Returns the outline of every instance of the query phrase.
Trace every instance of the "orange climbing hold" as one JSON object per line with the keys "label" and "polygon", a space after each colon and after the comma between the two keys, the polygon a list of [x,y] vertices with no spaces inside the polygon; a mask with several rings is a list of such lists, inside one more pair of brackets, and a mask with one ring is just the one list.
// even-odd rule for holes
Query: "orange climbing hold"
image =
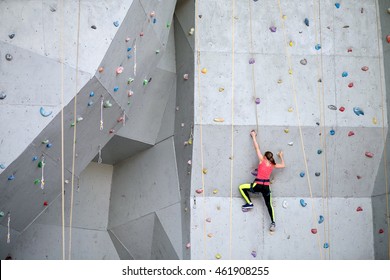
{"label": "orange climbing hold", "polygon": [[201,73],[206,74],[207,73],[207,69],[205,68],[204,67],[201,71]]}

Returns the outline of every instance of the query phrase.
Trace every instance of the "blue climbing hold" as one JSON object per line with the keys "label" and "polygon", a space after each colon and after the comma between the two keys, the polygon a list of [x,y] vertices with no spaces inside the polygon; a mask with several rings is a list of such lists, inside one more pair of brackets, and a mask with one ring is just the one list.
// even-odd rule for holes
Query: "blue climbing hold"
{"label": "blue climbing hold", "polygon": [[333,130],[330,130],[330,135],[335,135],[335,130],[331,129]]}
{"label": "blue climbing hold", "polygon": [[4,164],[0,164],[0,169],[5,169],[5,165]]}
{"label": "blue climbing hold", "polygon": [[131,46],[130,48],[129,46],[127,49],[128,52],[132,50]]}
{"label": "blue climbing hold", "polygon": [[320,224],[324,222],[324,218],[321,214],[319,217],[318,223]]}
{"label": "blue climbing hold", "polygon": [[15,176],[14,175],[10,175],[8,178],[9,181],[11,181],[15,179]]}
{"label": "blue climbing hold", "polygon": [[155,17],[153,20],[153,24],[155,24],[157,20],[156,19]]}
{"label": "blue climbing hold", "polygon": [[353,110],[355,114],[359,116],[360,115],[364,115],[364,113],[362,109],[358,107],[354,107]]}
{"label": "blue climbing hold", "polygon": [[322,150],[320,149],[318,149],[317,152],[317,154],[322,154]]}
{"label": "blue climbing hold", "polygon": [[335,6],[338,10],[340,7],[340,3],[335,3]]}
{"label": "blue climbing hold", "polygon": [[34,161],[38,160],[38,157],[36,156],[35,155],[32,159],[32,161]]}
{"label": "blue climbing hold", "polygon": [[316,50],[320,50],[321,49],[321,45],[319,44],[318,43],[315,47]]}
{"label": "blue climbing hold", "polygon": [[51,143],[47,143],[46,146],[47,148],[51,148],[52,146],[52,144]]}
{"label": "blue climbing hold", "polygon": [[89,95],[91,97],[93,97],[95,94],[92,90]]}
{"label": "blue climbing hold", "polygon": [[329,244],[328,243],[324,243],[324,246],[322,246],[326,249],[329,248]]}
{"label": "blue climbing hold", "polygon": [[40,113],[43,117],[47,117],[51,115],[52,113],[52,111],[48,112],[42,107],[40,107]]}
{"label": "blue climbing hold", "polygon": [[305,199],[300,199],[300,203],[302,207],[306,207],[307,203],[303,200]]}
{"label": "blue climbing hold", "polygon": [[127,58],[130,59],[133,57],[130,55],[128,55]]}
{"label": "blue climbing hold", "polygon": [[114,92],[117,92],[119,89],[119,87],[114,87]]}
{"label": "blue climbing hold", "polygon": [[305,18],[304,22],[306,26],[309,26],[309,22],[308,18]]}
{"label": "blue climbing hold", "polygon": [[348,75],[348,73],[344,71],[342,74],[342,77],[347,77]]}
{"label": "blue climbing hold", "polygon": [[112,23],[115,25],[113,26],[118,27],[119,25],[119,21],[116,21]]}
{"label": "blue climbing hold", "polygon": [[305,172],[301,172],[300,175],[300,177],[304,177],[305,176]]}
{"label": "blue climbing hold", "polygon": [[88,104],[88,106],[92,106],[93,105],[93,101],[89,101]]}

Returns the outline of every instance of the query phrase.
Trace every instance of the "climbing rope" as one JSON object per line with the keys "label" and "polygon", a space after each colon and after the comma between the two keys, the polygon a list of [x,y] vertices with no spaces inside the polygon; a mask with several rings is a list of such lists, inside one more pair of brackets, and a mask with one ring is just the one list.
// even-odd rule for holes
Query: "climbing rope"
{"label": "climbing rope", "polygon": [[76,50],[77,48],[76,55],[76,71],[75,87],[74,110],[74,117],[73,115],[74,123],[73,140],[72,163],[72,172],[71,193],[70,212],[69,233],[69,259],[71,259],[72,239],[72,228],[73,214],[74,194],[75,172],[75,164],[76,146],[77,124],[77,94],[79,78],[79,49],[80,27],[80,19],[81,9],[80,0],[78,0],[78,8],[77,37]]}
{"label": "climbing rope", "polygon": [[[312,187],[311,184],[310,175],[308,171],[308,167],[306,154],[305,149],[301,124],[299,111],[297,99],[295,82],[294,77],[292,72],[290,72],[293,96],[294,96],[294,103],[296,108],[296,112],[301,143],[301,147],[304,160],[307,177],[308,184],[311,200],[313,201]],[[285,26],[284,22],[284,18],[281,6],[281,0],[278,0],[278,4],[279,8],[281,23],[284,35],[284,42],[287,60],[288,60],[289,71],[292,71],[292,66],[291,57],[287,49],[287,38]],[[313,224],[316,224],[316,219],[317,215],[314,207],[314,203],[312,203],[313,220]],[[321,247],[319,234],[317,234],[318,246],[319,248],[320,258],[323,259]]]}

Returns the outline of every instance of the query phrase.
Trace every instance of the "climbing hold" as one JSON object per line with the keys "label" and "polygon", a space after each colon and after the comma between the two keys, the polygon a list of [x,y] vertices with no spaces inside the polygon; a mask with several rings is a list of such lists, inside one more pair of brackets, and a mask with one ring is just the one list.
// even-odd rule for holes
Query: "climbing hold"
{"label": "climbing hold", "polygon": [[99,73],[101,73],[105,70],[104,69],[103,67],[99,67],[98,70]]}
{"label": "climbing hold", "polygon": [[357,207],[356,211],[359,212],[363,211],[362,207],[358,206],[360,207]]}
{"label": "climbing hold", "polygon": [[271,32],[276,32],[277,28],[274,26],[272,26],[269,28]]}
{"label": "climbing hold", "polygon": [[328,108],[332,110],[337,110],[337,107],[334,105],[328,105]]}
{"label": "climbing hold", "polygon": [[324,222],[324,218],[321,214],[319,217],[318,223],[320,224]]}
{"label": "climbing hold", "polygon": [[375,117],[374,116],[372,120],[373,124],[377,124],[377,118]]}
{"label": "climbing hold", "polygon": [[41,180],[40,179],[36,179],[35,181],[34,179],[34,184],[37,185],[41,183]]}
{"label": "climbing hold", "polygon": [[13,58],[14,57],[10,54],[6,54],[5,57],[7,61],[11,61]]}
{"label": "climbing hold", "polygon": [[119,90],[119,87],[114,87],[113,91],[116,92]]}
{"label": "climbing hold", "polygon": [[300,174],[300,177],[304,177],[305,175],[304,171],[303,173],[302,171]]}
{"label": "climbing hold", "polygon": [[306,26],[309,26],[309,22],[308,18],[305,18],[304,22]]}
{"label": "climbing hold", "polygon": [[348,48],[347,51],[348,53],[352,52],[352,48]]}
{"label": "climbing hold", "polygon": [[293,142],[289,142],[288,144],[289,146],[293,146]]}
{"label": "climbing hold", "polygon": [[121,74],[123,72],[124,68],[121,66],[119,67],[117,67],[116,72],[116,74]]}
{"label": "climbing hold", "polygon": [[370,152],[365,152],[365,156],[369,158],[373,158],[374,154]]}
{"label": "climbing hold", "polygon": [[217,259],[221,259],[222,256],[218,253],[215,255],[216,260]]}
{"label": "climbing hold", "polygon": [[353,131],[349,131],[348,134],[349,137],[355,135]]}
{"label": "climbing hold", "polygon": [[195,31],[195,29],[193,27],[191,27],[188,33],[191,37],[194,33]]}
{"label": "climbing hold", "polygon": [[214,235],[211,233],[210,232],[207,236],[210,238],[212,238]]}
{"label": "climbing hold", "polygon": [[51,148],[53,146],[51,145],[53,144],[50,143],[46,144],[47,149],[48,148]]}
{"label": "climbing hold", "polygon": [[354,107],[353,110],[355,114],[359,116],[360,115],[364,115],[364,113],[362,109],[358,107]]}
{"label": "climbing hold", "polygon": [[281,84],[283,82],[282,79],[280,79],[276,82],[279,84]]}
{"label": "climbing hold", "polygon": [[0,100],[4,100],[5,99],[7,95],[3,92],[0,92]]}
{"label": "climbing hold", "polygon": [[342,77],[347,77],[348,75],[348,74],[345,70],[342,74]]}
{"label": "climbing hold", "polygon": [[119,25],[119,21],[116,21],[112,23],[115,25],[113,26],[118,27]]}
{"label": "climbing hold", "polygon": [[291,107],[289,107],[288,110],[288,112],[293,112],[293,108]]}
{"label": "climbing hold", "polygon": [[133,96],[134,92],[132,90],[128,90],[127,93],[128,97],[129,97]]}
{"label": "climbing hold", "polygon": [[42,168],[43,167],[45,163],[43,161],[39,161],[37,166],[39,167],[37,168]]}
{"label": "climbing hold", "polygon": [[44,201],[43,205],[46,206],[48,206],[48,202],[46,201]]}
{"label": "climbing hold", "polygon": [[91,97],[93,97],[95,94],[92,90],[89,95]]}
{"label": "climbing hold", "polygon": [[15,33],[10,34],[8,35],[10,39],[13,39],[15,37]]}
{"label": "climbing hold", "polygon": [[203,189],[198,189],[197,188],[196,193],[200,194],[203,193]]}
{"label": "climbing hold", "polygon": [[348,84],[348,87],[351,88],[354,86],[353,82],[352,82]]}
{"label": "climbing hold", "polygon": [[219,92],[223,92],[224,90],[224,88],[220,87],[219,90]]}
{"label": "climbing hold", "polygon": [[335,3],[335,6],[338,10],[340,7],[340,3]]}
{"label": "climbing hold", "polygon": [[329,248],[329,244],[328,243],[324,243],[323,247],[326,249]]}
{"label": "climbing hold", "polygon": [[315,175],[315,176],[319,177],[317,176],[320,176],[320,172],[316,172]]}
{"label": "climbing hold", "polygon": [[289,129],[284,129],[285,134],[286,133],[289,133]]}
{"label": "climbing hold", "polygon": [[184,74],[183,77],[184,80],[188,80],[189,79],[189,75],[188,74]]}
{"label": "climbing hold", "polygon": [[363,71],[367,71],[370,69],[366,66],[364,66],[360,69]]}
{"label": "climbing hold", "polygon": [[87,105],[90,106],[92,106],[93,105],[93,101],[89,101]]}
{"label": "climbing hold", "polygon": [[303,65],[306,65],[307,64],[307,60],[306,59],[302,59],[301,61],[300,59],[300,63]]}
{"label": "climbing hold", "polygon": [[0,164],[0,169],[5,169],[5,165],[4,164]]}
{"label": "climbing hold", "polygon": [[318,82],[321,83],[322,81],[322,79],[319,79]]}
{"label": "climbing hold", "polygon": [[251,254],[255,259],[257,255],[256,251],[252,251]]}
{"label": "climbing hold", "polygon": [[206,68],[202,68],[201,73],[206,74],[207,73],[207,69]]}
{"label": "climbing hold", "polygon": [[249,64],[254,64],[255,63],[255,59],[254,58],[250,58],[249,60]]}
{"label": "climbing hold", "polygon": [[330,135],[335,135],[335,130],[331,129],[333,130],[330,130]]}
{"label": "climbing hold", "polygon": [[307,203],[303,200],[305,199],[300,199],[300,203],[302,207],[306,207],[307,205]]}
{"label": "climbing hold", "polygon": [[151,11],[153,12],[150,12],[150,17],[154,17],[155,15],[155,11]]}
{"label": "climbing hold", "polygon": [[110,129],[109,132],[111,134],[115,133],[115,130],[114,129]]}
{"label": "climbing hold", "polygon": [[1,218],[5,216],[5,214],[2,210],[0,213],[0,216]]}
{"label": "climbing hold", "polygon": [[139,36],[142,37],[144,36],[144,32],[140,32]]}
{"label": "climbing hold", "polygon": [[383,229],[379,229],[378,233],[381,234],[385,233],[384,232],[384,230]]}
{"label": "climbing hold", "polygon": [[79,117],[77,117],[76,121],[77,123],[82,121],[83,119],[81,116]]}
{"label": "climbing hold", "polygon": [[224,122],[224,119],[222,118],[214,118],[214,122]]}
{"label": "climbing hold", "polygon": [[205,168],[203,168],[202,172],[203,174],[207,174],[208,170]]}
{"label": "climbing hold", "polygon": [[317,229],[313,228],[314,229],[311,229],[312,234],[317,234]]}
{"label": "climbing hold", "polygon": [[213,192],[213,194],[217,194],[218,193],[218,189],[214,189]]}
{"label": "climbing hold", "polygon": [[285,208],[289,207],[288,206],[288,203],[285,199],[282,203],[282,207]]}
{"label": "climbing hold", "polygon": [[133,81],[134,83],[134,79],[133,78],[129,78],[127,82],[128,85],[132,83]]}
{"label": "climbing hold", "polygon": [[386,37],[387,43],[390,43],[390,35],[387,35]]}
{"label": "climbing hold", "polygon": [[256,98],[255,101],[255,102],[258,106],[260,103],[260,98]]}
{"label": "climbing hold", "polygon": [[51,115],[52,113],[52,111],[48,112],[47,113],[43,107],[40,108],[40,113],[43,117],[47,117]]}
{"label": "climbing hold", "polygon": [[206,222],[210,223],[211,222],[211,218],[206,218]]}
{"label": "climbing hold", "polygon": [[345,26],[342,27],[344,28],[349,28],[349,25],[345,25]]}
{"label": "climbing hold", "polygon": [[103,105],[104,108],[111,108],[112,106],[112,105],[109,100],[106,100]]}
{"label": "climbing hold", "polygon": [[94,25],[92,25],[91,28],[92,29],[96,30],[98,28]]}
{"label": "climbing hold", "polygon": [[290,41],[289,44],[290,47],[293,47],[294,45],[293,41]]}
{"label": "climbing hold", "polygon": [[339,109],[340,112],[344,112],[345,111],[345,107],[341,106]]}
{"label": "climbing hold", "polygon": [[157,54],[161,53],[160,52],[160,50],[158,49],[154,52]]}
{"label": "climbing hold", "polygon": [[358,175],[357,176],[356,175],[357,179],[361,179],[362,177]]}
{"label": "climbing hold", "polygon": [[321,154],[322,152],[321,148],[320,150],[319,148],[317,151],[317,154]]}
{"label": "climbing hold", "polygon": [[144,78],[143,83],[144,86],[148,84],[148,80],[146,78],[145,80]]}
{"label": "climbing hold", "polygon": [[171,24],[168,22],[167,21],[166,27],[169,28],[170,28]]}
{"label": "climbing hold", "polygon": [[8,178],[9,181],[11,181],[15,179],[15,176],[14,175],[10,175]]}
{"label": "climbing hold", "polygon": [[321,45],[319,44],[318,43],[315,47],[316,50],[320,50],[321,49]]}
{"label": "climbing hold", "polygon": [[189,243],[188,244],[187,242],[186,247],[188,250],[191,246],[191,244]]}
{"label": "climbing hold", "polygon": [[41,142],[43,144],[48,144],[49,142],[49,140],[47,139]]}

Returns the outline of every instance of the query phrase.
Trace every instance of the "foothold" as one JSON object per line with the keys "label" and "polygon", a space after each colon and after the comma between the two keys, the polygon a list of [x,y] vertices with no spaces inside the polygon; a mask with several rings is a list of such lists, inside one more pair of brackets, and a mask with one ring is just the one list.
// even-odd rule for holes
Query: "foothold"
{"label": "foothold", "polygon": [[360,207],[357,207],[356,211],[359,212],[363,211],[362,207],[358,206]]}
{"label": "foothold", "polygon": [[129,78],[127,82],[128,85],[132,83],[133,81],[134,83],[134,79],[133,78]]}
{"label": "foothold", "polygon": [[375,117],[372,118],[372,123],[375,124],[377,124],[377,118]]}
{"label": "foothold", "polygon": [[222,256],[218,253],[215,255],[216,260],[217,259],[221,259]]}
{"label": "foothold", "polygon": [[364,113],[362,109],[358,107],[354,107],[353,109],[354,113],[358,116],[360,115],[364,115]]}
{"label": "foothold", "polygon": [[144,32],[140,32],[139,36],[142,37],[144,36]]}
{"label": "foothold", "polygon": [[318,223],[320,224],[324,222],[324,218],[321,214],[319,217]]}
{"label": "foothold", "polygon": [[202,68],[201,73],[206,74],[207,73],[207,69],[206,68]]}
{"label": "foothold", "polygon": [[44,201],[43,205],[46,206],[48,206],[48,202],[46,201]]}
{"label": "foothold", "polygon": [[56,8],[52,6],[50,6],[50,11],[52,12],[56,12]]}
{"label": "foothold", "polygon": [[386,38],[387,43],[389,43],[390,45],[390,35],[387,35]]}
{"label": "foothold", "polygon": [[309,22],[308,18],[305,18],[304,22],[306,26],[309,26]]}
{"label": "foothold", "polygon": [[214,118],[214,122],[224,122],[224,119],[222,118]]}
{"label": "foothold", "polygon": [[171,24],[168,22],[166,25],[167,28],[170,28]]}
{"label": "foothold", "polygon": [[317,154],[322,154],[322,150],[320,149],[318,149],[317,152]]}
{"label": "foothold", "polygon": [[207,174],[208,170],[205,168],[203,168],[202,172],[203,174]]}
{"label": "foothold", "polygon": [[187,242],[186,247],[188,250],[191,246],[191,244],[189,243],[188,244]]}
{"label": "foothold", "polygon": [[252,251],[251,254],[255,259],[257,255],[256,251]]}
{"label": "foothold", "polygon": [[332,110],[337,110],[337,107],[334,105],[328,105],[328,108]]}
{"label": "foothold", "polygon": [[260,98],[256,98],[255,101],[255,102],[258,106],[260,103]]}
{"label": "foothold", "polygon": [[307,59],[303,59],[301,61],[300,59],[300,63],[303,65],[306,65],[307,63]]}
{"label": "foothold", "polygon": [[281,84],[283,82],[282,79],[280,79],[276,82],[279,84]]}
{"label": "foothold", "polygon": [[340,3],[335,3],[335,6],[338,10],[340,7]]}
{"label": "foothold", "polygon": [[357,176],[356,175],[357,179],[361,179],[362,177],[358,175]]}
{"label": "foothold", "polygon": [[7,61],[11,61],[13,58],[14,57],[10,54],[6,54],[5,57]]}
{"label": "foothold", "polygon": [[155,15],[155,11],[151,11],[153,12],[150,12],[150,17],[154,17]]}
{"label": "foothold", "polygon": [[109,132],[111,134],[115,133],[115,130],[114,129],[110,129]]}
{"label": "foothold", "polygon": [[206,218],[206,222],[210,223],[211,222],[211,218]]}
{"label": "foothold", "polygon": [[250,58],[249,60],[249,64],[254,64],[255,63],[255,59],[254,58]]}
{"label": "foothold", "polygon": [[37,166],[38,168],[42,168],[44,166],[44,162],[43,161],[39,161]]}
{"label": "foothold", "polygon": [[345,25],[345,26],[342,27],[344,28],[349,28],[349,25]]}
{"label": "foothold", "polygon": [[348,74],[345,70],[342,74],[342,77],[347,77],[348,75]]}
{"label": "foothold", "polygon": [[288,207],[288,203],[285,199],[282,203],[282,207],[286,209]]}
{"label": "foothold", "polygon": [[53,146],[51,145],[53,144],[50,143],[46,144],[47,149],[48,148],[51,148]]}
{"label": "foothold", "polygon": [[197,188],[196,193],[199,194],[203,193],[203,189],[198,189]]}
{"label": "foothold", "polygon": [[321,45],[319,44],[318,43],[315,47],[316,50],[320,50],[321,49]]}
{"label": "foothold", "polygon": [[315,175],[315,176],[319,177],[320,176],[320,172],[316,172]]}
{"label": "foothold", "polygon": [[40,113],[43,117],[47,117],[51,115],[52,113],[52,111],[48,112],[47,113],[43,107],[40,108]]}
{"label": "foothold", "polygon": [[288,72],[291,76],[293,73],[292,69],[290,68]]}
{"label": "foothold", "polygon": [[124,67],[121,66],[116,69],[116,74],[121,74],[123,72],[124,68]]}
{"label": "foothold", "polygon": [[312,234],[317,234],[317,229],[313,228],[314,229],[311,229]]}
{"label": "foothold", "polygon": [[368,71],[369,69],[369,67],[365,66],[364,66],[360,69],[363,71]]}
{"label": "foothold", "polygon": [[300,177],[304,177],[305,176],[305,172],[301,172],[300,175]]}
{"label": "foothold", "polygon": [[356,134],[352,131],[349,131],[348,134],[349,137],[354,135]]}
{"label": "foothold", "polygon": [[344,112],[345,111],[345,107],[341,106],[339,109],[340,112]]}
{"label": "foothold", "polygon": [[324,243],[323,247],[326,249],[329,248],[329,244],[328,243]]}
{"label": "foothold", "polygon": [[272,32],[276,32],[277,28],[274,26],[272,26],[268,29]]}
{"label": "foothold", "polygon": [[49,142],[49,140],[47,139],[41,142],[43,144],[48,144]]}
{"label": "foothold", "polygon": [[293,146],[293,142],[289,142],[288,144],[289,146]]}
{"label": "foothold", "polygon": [[148,84],[148,80],[146,78],[145,80],[144,78],[143,83],[144,86]]}
{"label": "foothold", "polygon": [[353,52],[352,51],[352,48],[348,48],[347,51],[349,53]]}
{"label": "foothold", "polygon": [[127,37],[125,40],[125,42],[129,42],[130,41],[130,37]]}
{"label": "foothold", "polygon": [[0,92],[0,100],[4,100],[5,99],[7,95],[3,92]]}
{"label": "foothold", "polygon": [[154,52],[157,54],[161,53],[160,52],[160,50],[158,49]]}
{"label": "foothold", "polygon": [[374,154],[370,152],[365,152],[365,156],[369,158],[373,158]]}
{"label": "foothold", "polygon": [[353,82],[352,82],[348,84],[348,87],[351,88],[354,86]]}
{"label": "foothold", "polygon": [[119,21],[116,21],[112,23],[115,25],[113,26],[118,27],[119,25]]}
{"label": "foothold", "polygon": [[76,121],[77,123],[82,121],[83,119],[81,116],[77,118]]}
{"label": "foothold", "polygon": [[385,233],[384,232],[384,230],[383,229],[379,229],[378,233],[381,234]]}
{"label": "foothold", "polygon": [[0,164],[0,169],[5,169],[5,165],[4,164]]}
{"label": "foothold", "polygon": [[188,74],[184,74],[183,77],[184,80],[188,80],[189,79],[189,75]]}
{"label": "foothold", "polygon": [[307,203],[303,200],[305,199],[300,199],[300,203],[302,207],[306,207],[307,205]]}
{"label": "foothold", "polygon": [[98,70],[99,73],[101,73],[105,70],[104,69],[103,67],[99,67]]}
{"label": "foothold", "polygon": [[8,178],[9,181],[11,181],[15,179],[15,176],[14,175],[10,175]]}
{"label": "foothold", "polygon": [[113,91],[116,92],[119,90],[119,87],[114,87]]}
{"label": "foothold", "polygon": [[335,130],[331,129],[333,130],[330,130],[330,135],[335,135]]}
{"label": "foothold", "polygon": [[92,90],[89,95],[91,97],[93,97],[95,94]]}
{"label": "foothold", "polygon": [[191,37],[194,33],[195,32],[195,28],[191,27],[188,33]]}

